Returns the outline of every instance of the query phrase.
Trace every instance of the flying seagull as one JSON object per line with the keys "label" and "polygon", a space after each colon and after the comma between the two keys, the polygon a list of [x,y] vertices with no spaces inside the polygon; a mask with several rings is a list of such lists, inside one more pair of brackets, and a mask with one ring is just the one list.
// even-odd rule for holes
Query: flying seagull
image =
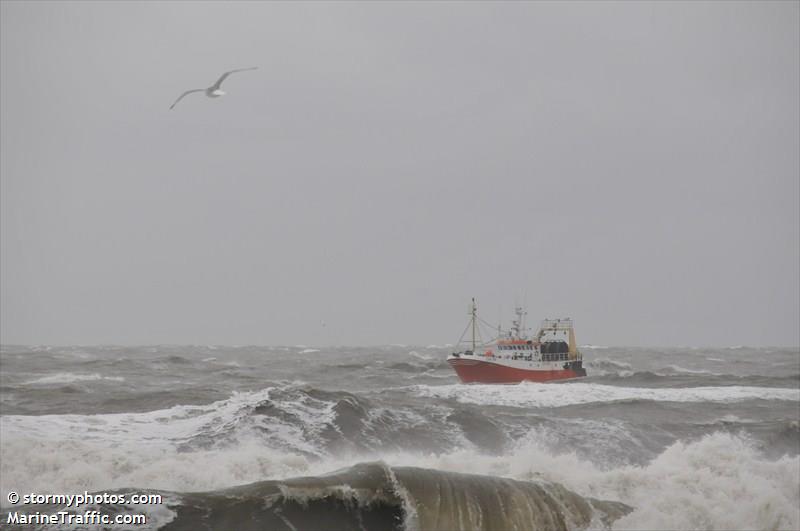
{"label": "flying seagull", "polygon": [[222,96],[227,93],[219,89],[222,83],[229,75],[233,73],[257,69],[257,67],[252,67],[250,68],[236,69],[223,73],[217,81],[210,87],[203,89],[197,89],[189,90],[180,95],[174,103],[170,107],[171,111],[179,101],[189,94],[197,92],[205,92],[206,96],[210,98],[214,98]]}

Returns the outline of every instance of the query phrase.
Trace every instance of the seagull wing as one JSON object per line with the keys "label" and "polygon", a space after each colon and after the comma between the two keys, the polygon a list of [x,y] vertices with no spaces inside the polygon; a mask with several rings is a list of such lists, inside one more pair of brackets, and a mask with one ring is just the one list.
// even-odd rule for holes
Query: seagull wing
{"label": "seagull wing", "polygon": [[218,90],[225,79],[232,73],[257,69],[257,67],[251,67],[249,68],[237,69],[226,72],[223,74],[221,76],[212,87],[209,88],[212,90]]}
{"label": "seagull wing", "polygon": [[204,89],[192,89],[194,90],[189,90],[180,95],[174,103],[170,106],[170,110],[173,109],[176,104],[187,95],[191,93],[198,92],[202,92],[206,90]]}

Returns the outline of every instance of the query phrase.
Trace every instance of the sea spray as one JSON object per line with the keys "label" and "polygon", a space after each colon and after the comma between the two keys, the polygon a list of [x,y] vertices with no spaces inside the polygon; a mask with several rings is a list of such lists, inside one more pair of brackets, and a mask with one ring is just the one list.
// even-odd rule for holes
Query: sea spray
{"label": "sea spray", "polygon": [[[297,355],[298,349],[277,347],[202,347],[159,347],[3,348],[0,384],[0,499],[10,491],[68,492],[158,489],[171,495],[156,520],[183,522],[188,530],[196,522],[186,511],[210,503],[218,516],[236,518],[237,499],[219,495],[224,491],[263,482],[286,486],[268,491],[277,528],[297,520],[303,497],[326,511],[332,508],[348,522],[382,522],[389,527],[419,523],[432,514],[451,514],[480,526],[495,513],[470,486],[472,475],[538,485],[559,509],[566,527],[579,528],[587,522],[582,506],[594,511],[587,525],[590,529],[726,528],[781,529],[800,527],[800,460],[799,400],[800,358],[796,349],[687,350],[683,349],[608,349],[602,352],[595,373],[582,381],[547,385],[461,386],[443,359],[447,351],[403,347],[327,348],[322,352]],[[419,494],[401,471],[409,467],[472,500],[457,511],[429,510],[429,496]],[[331,485],[322,498],[304,496],[322,477],[378,461],[384,471],[379,488],[355,489],[352,478]],[[624,503],[631,511],[609,520],[593,499]],[[560,488],[587,502],[576,502]],[[666,370],[670,365],[695,371]]]}

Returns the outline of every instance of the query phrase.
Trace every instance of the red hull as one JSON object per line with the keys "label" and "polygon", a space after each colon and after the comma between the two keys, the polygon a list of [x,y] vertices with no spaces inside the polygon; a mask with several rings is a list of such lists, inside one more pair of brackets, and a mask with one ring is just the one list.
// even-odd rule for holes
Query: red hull
{"label": "red hull", "polygon": [[582,375],[571,369],[549,370],[535,370],[521,369],[475,359],[461,359],[448,359],[450,364],[456,372],[463,383],[518,383],[525,381],[541,382],[574,378],[585,376],[585,371]]}

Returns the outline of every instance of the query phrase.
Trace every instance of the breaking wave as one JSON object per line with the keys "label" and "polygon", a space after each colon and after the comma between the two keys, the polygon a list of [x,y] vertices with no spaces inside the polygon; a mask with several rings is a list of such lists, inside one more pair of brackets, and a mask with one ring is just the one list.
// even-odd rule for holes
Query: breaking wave
{"label": "breaking wave", "polygon": [[467,470],[526,480],[539,479],[555,482],[582,495],[620,501],[632,507],[633,511],[613,524],[613,529],[626,530],[703,529],[799,529],[800,523],[800,456],[783,456],[774,460],[768,459],[748,437],[719,432],[689,442],[681,441],[673,443],[654,459],[642,466],[631,465],[602,469],[566,448],[558,453],[544,447],[532,431],[531,436],[518,442],[513,449],[502,456],[478,455],[465,451],[420,460],[424,465],[446,470]]}
{"label": "breaking wave", "polygon": [[712,387],[664,388],[635,388],[586,383],[577,383],[556,384],[524,382],[516,385],[492,385],[466,386],[457,384],[438,386],[418,385],[411,388],[418,396],[449,399],[464,403],[525,407],[559,407],[578,404],[640,400],[675,402],[735,402],[752,399],[800,401],[800,389],[736,386]]}
{"label": "breaking wave", "polygon": [[429,361],[435,358],[428,354],[423,354],[416,351],[409,351],[408,355],[424,361]]}
{"label": "breaking wave", "polygon": [[124,377],[116,376],[104,376],[98,373],[88,374],[58,373],[53,375],[39,378],[25,382],[24,385],[40,385],[65,384],[83,381],[92,381],[103,380],[120,382],[124,381]]}
{"label": "breaking wave", "polygon": [[[80,446],[79,439],[57,441],[41,440],[38,446],[13,449],[21,461],[38,456],[23,469],[4,458],[2,478],[23,491],[55,491],[110,490],[138,484],[162,488],[170,514],[165,529],[338,529],[362,527],[368,529],[620,529],[797,529],[800,524],[800,456],[767,459],[747,437],[718,432],[693,441],[677,441],[643,466],[627,465],[605,468],[581,458],[567,446],[554,451],[535,429],[501,455],[490,455],[463,448],[441,453],[392,452],[382,455],[380,463],[351,464],[359,459],[330,457],[318,460],[241,441],[227,449],[186,451],[138,462],[144,451],[125,460],[123,451]],[[152,448],[153,454],[163,454],[163,448]],[[37,469],[35,478],[26,472]],[[158,525],[166,523],[162,513]]]}
{"label": "breaking wave", "polygon": [[353,528],[392,529],[568,527],[574,529],[800,529],[800,418],[800,357],[796,351],[702,349],[699,353],[637,348],[587,351],[588,377],[570,382],[502,386],[436,385],[458,381],[443,357],[448,353],[420,347],[323,348],[323,356],[313,353],[294,355],[308,346],[222,348],[160,347],[73,347],[33,352],[26,348],[3,350],[0,406],[0,502],[12,490],[20,492],[68,492],[160,489],[168,504],[146,509],[154,527],[173,529]]}
{"label": "breaking wave", "polygon": [[[325,475],[278,480],[268,480],[227,489],[198,493],[160,492],[170,508],[149,528],[166,530],[205,529],[254,529],[290,530],[309,529],[432,530],[474,529],[479,530],[504,529],[545,529],[555,531],[605,528],[632,509],[624,504],[583,497],[557,484],[540,480],[526,481],[409,467],[394,467],[378,462],[360,464]],[[103,512],[119,513],[119,507],[103,507]]]}
{"label": "breaking wave", "polygon": [[668,365],[665,369],[665,373],[694,374],[710,375],[719,376],[724,375],[720,373],[715,373],[707,370],[701,369],[692,369],[686,368],[676,365]]}
{"label": "breaking wave", "polygon": [[628,363],[604,358],[599,358],[597,359],[589,360],[584,362],[591,375],[606,375],[610,374],[628,376],[634,374],[632,366]]}

